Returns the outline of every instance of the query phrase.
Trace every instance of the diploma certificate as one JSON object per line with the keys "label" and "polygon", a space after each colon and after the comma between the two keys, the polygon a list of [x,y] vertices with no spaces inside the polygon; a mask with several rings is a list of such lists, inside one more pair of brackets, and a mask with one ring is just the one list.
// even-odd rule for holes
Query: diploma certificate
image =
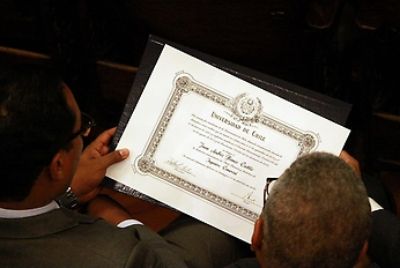
{"label": "diploma certificate", "polygon": [[245,241],[250,242],[254,222],[261,211],[263,202],[263,189],[267,177],[278,177],[299,156],[314,151],[324,151],[339,154],[349,134],[350,130],[287,101],[176,49],[166,44],[163,50],[116,148],[129,148],[131,153],[128,159],[109,168],[106,175],[115,180]]}

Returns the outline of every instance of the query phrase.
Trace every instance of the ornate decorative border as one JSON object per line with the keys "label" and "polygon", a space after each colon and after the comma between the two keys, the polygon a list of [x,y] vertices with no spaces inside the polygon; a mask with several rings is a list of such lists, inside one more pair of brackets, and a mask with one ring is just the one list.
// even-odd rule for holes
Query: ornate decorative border
{"label": "ornate decorative border", "polygon": [[258,214],[220,196],[185,180],[169,172],[157,167],[153,158],[161,140],[179,101],[183,95],[192,92],[208,99],[229,109],[242,120],[261,124],[269,128],[271,128],[297,141],[300,148],[299,156],[308,152],[315,148],[318,140],[315,134],[298,130],[262,113],[262,106],[260,101],[256,98],[250,97],[245,94],[241,94],[235,98],[231,99],[203,85],[196,81],[187,73],[179,74],[175,79],[175,88],[172,93],[168,103],[156,128],[143,154],[135,162],[139,172],[151,174],[202,198],[211,202],[253,222],[258,218]]}

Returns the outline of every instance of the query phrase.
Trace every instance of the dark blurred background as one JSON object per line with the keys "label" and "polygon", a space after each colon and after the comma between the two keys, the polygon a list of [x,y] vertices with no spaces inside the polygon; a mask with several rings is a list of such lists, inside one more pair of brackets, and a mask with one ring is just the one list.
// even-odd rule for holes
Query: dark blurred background
{"label": "dark blurred background", "polygon": [[0,0],[0,63],[5,64],[20,61],[53,61],[74,92],[82,109],[94,115],[99,123],[99,131],[117,124],[136,72],[149,34],[154,34],[169,40],[265,73],[353,104],[347,126],[353,130],[345,149],[358,158],[364,170],[378,174],[396,198],[400,196],[400,105],[399,97],[400,59],[400,0],[272,0],[266,1],[158,0]]}

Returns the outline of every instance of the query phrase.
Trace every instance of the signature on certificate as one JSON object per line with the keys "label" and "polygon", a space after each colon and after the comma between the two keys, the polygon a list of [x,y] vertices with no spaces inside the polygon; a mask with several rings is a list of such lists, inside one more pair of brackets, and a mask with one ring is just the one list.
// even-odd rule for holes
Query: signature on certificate
{"label": "signature on certificate", "polygon": [[255,191],[251,191],[251,192],[245,194],[245,196],[244,194],[242,198],[244,203],[249,204],[254,204],[256,200],[253,196],[254,192]]}
{"label": "signature on certificate", "polygon": [[232,194],[237,197],[241,199],[242,202],[249,205],[249,204],[251,205],[255,205],[256,203],[256,198],[253,197],[254,191],[252,190],[253,191],[243,194],[245,195],[240,195],[233,193]]}
{"label": "signature on certificate", "polygon": [[193,175],[192,172],[192,168],[191,170],[190,166],[184,164],[184,163],[171,158],[172,159],[167,160],[166,163],[168,165],[172,167],[174,167],[172,168],[180,173],[183,173],[191,175]]}

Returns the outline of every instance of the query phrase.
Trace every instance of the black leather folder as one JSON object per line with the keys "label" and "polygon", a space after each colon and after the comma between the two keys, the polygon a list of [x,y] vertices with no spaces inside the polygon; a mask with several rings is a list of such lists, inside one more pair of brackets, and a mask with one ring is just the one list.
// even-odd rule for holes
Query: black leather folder
{"label": "black leather folder", "polygon": [[[140,97],[162,51],[165,44],[167,44],[235,76],[269,92],[289,101],[321,116],[345,127],[347,119],[351,109],[351,105],[347,103],[282,80],[213,56],[201,52],[166,40],[156,36],[151,35],[149,39],[140,63],[139,69],[129,94],[114,137],[111,146],[116,147],[122,135],[132,113]],[[126,187],[122,191],[130,193],[130,189]],[[112,186],[113,182],[108,181],[107,184]]]}

